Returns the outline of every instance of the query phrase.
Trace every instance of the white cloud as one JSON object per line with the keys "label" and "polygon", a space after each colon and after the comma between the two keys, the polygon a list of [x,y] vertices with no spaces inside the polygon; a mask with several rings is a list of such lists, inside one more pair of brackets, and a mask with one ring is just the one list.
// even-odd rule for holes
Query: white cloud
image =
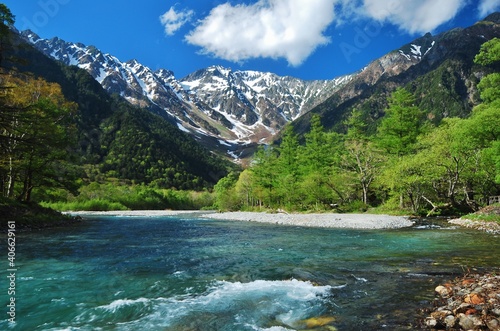
{"label": "white cloud", "polygon": [[261,0],[251,5],[240,4],[235,6],[226,3],[213,8],[207,17],[200,21],[197,27],[186,36],[186,40],[191,44],[202,47],[202,52],[227,60],[238,62],[248,59],[264,57],[276,59],[283,58],[287,60],[290,65],[299,66],[319,46],[329,43],[330,39],[323,34],[326,28],[332,23],[334,16],[334,4],[336,0]]}
{"label": "white cloud", "polygon": [[365,15],[381,22],[386,21],[396,25],[403,30],[411,34],[431,32],[439,26],[455,17],[458,13],[466,4],[467,0],[368,0],[364,0],[364,7]]}
{"label": "white cloud", "polygon": [[160,20],[165,29],[165,33],[168,35],[172,35],[178,30],[186,23],[190,21],[194,13],[192,10],[187,10],[176,12],[173,6],[167,12],[160,16]]}
{"label": "white cloud", "polygon": [[482,20],[484,18],[489,14],[500,10],[500,2],[497,0],[481,0],[479,6],[478,11],[479,9],[479,16]]}

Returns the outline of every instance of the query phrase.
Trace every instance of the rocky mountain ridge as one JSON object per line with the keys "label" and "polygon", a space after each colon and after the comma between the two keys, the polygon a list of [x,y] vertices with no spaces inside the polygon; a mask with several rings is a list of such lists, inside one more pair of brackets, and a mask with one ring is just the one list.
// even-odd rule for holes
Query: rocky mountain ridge
{"label": "rocky mountain ridge", "polygon": [[328,99],[295,121],[294,125],[298,133],[308,132],[312,115],[319,115],[325,128],[343,132],[342,124],[353,109],[361,110],[363,119],[373,134],[378,121],[384,114],[390,94],[398,87],[405,87],[415,95],[417,104],[431,121],[437,124],[445,117],[466,117],[480,101],[477,85],[482,77],[493,69],[475,65],[474,58],[483,43],[495,37],[500,37],[500,13],[495,13],[467,28],[455,28],[434,36],[429,33],[373,61],[351,80],[340,88]]}
{"label": "rocky mountain ridge", "polygon": [[22,32],[23,37],[44,53],[69,65],[75,65],[86,70],[110,93],[117,93],[132,103],[148,109],[167,118],[181,130],[192,134],[207,147],[231,155],[234,159],[245,158],[257,144],[270,142],[286,123],[293,121],[296,129],[299,133],[307,132],[312,114],[319,114],[326,129],[342,130],[342,122],[353,108],[361,109],[368,125],[374,129],[378,118],[383,116],[388,96],[396,87],[407,86],[416,96],[420,106],[437,124],[441,118],[449,116],[466,116],[479,101],[476,87],[485,69],[474,67],[473,58],[482,43],[499,35],[499,13],[495,13],[467,28],[458,28],[433,36],[429,33],[373,61],[357,73],[325,81],[308,81],[255,71],[236,71],[219,66],[213,66],[196,71],[181,79],[177,79],[171,70],[162,69],[154,71],[135,60],[124,62],[109,54],[104,54],[95,47],[66,42],[58,38],[42,39],[30,31]]}
{"label": "rocky mountain ridge", "polygon": [[133,104],[144,108],[148,108],[175,123],[179,129],[193,134],[208,145],[214,149],[224,150],[235,158],[240,157],[238,150],[246,145],[271,141],[275,134],[287,123],[297,118],[332,95],[338,88],[351,80],[355,75],[343,76],[332,80],[314,81],[306,81],[291,77],[282,77],[274,74],[255,71],[236,71],[218,66],[214,66],[199,70],[182,79],[177,79],[172,71],[161,69],[154,71],[135,60],[123,62],[112,55],[104,53],[95,47],[65,41],[56,37],[51,39],[42,39],[30,30],[21,33],[24,38],[45,54],[68,65],[74,65],[86,70],[111,94],[118,94]]}

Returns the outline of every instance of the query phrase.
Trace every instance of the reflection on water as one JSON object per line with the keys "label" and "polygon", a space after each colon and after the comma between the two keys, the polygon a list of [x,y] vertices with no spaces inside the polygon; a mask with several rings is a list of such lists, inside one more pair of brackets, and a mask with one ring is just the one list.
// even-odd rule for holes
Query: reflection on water
{"label": "reflection on water", "polygon": [[[18,253],[17,330],[300,330],[307,329],[328,330],[329,325],[341,330],[413,329],[417,308],[432,299],[434,285],[462,273],[469,268],[499,268],[500,241],[497,236],[449,227],[444,223],[419,222],[414,228],[379,231],[282,227],[273,225],[172,217],[101,217],[91,217],[78,228],[19,234]],[[8,329],[7,321],[1,321],[0,329]]]}

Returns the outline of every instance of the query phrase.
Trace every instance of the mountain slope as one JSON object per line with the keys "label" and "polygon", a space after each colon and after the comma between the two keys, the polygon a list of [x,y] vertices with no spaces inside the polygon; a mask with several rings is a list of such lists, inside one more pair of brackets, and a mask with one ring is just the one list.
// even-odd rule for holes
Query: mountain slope
{"label": "mountain slope", "polygon": [[348,83],[341,87],[334,95],[302,117],[294,123],[297,131],[303,133],[308,131],[311,117],[315,114],[320,115],[323,125],[328,129],[344,131],[342,123],[353,109],[362,110],[364,120],[369,124],[369,130],[374,131],[379,118],[383,116],[388,97],[396,88],[404,86],[416,95],[418,106],[426,113],[428,118],[436,123],[445,117],[458,116],[463,117],[468,115],[474,106],[480,102],[477,90],[477,83],[489,70],[474,64],[473,60],[483,43],[495,37],[500,37],[500,14],[496,13],[465,29],[457,28],[435,36],[428,34],[372,62]]}
{"label": "mountain slope", "polygon": [[30,31],[25,31],[21,34],[36,47],[47,55],[68,65],[75,65],[87,71],[111,94],[115,93],[125,98],[131,103],[150,110],[166,118],[183,130],[192,134],[214,149],[227,149],[232,152],[242,145],[269,141],[287,123],[303,114],[332,95],[338,88],[352,79],[354,74],[327,81],[305,81],[291,77],[281,77],[274,74],[251,71],[236,71],[216,66],[197,71],[180,80],[176,79],[171,71],[164,69],[154,71],[134,60],[123,62],[109,54],[105,54],[93,46],[86,46],[82,44],[66,42],[58,38],[42,39]]}
{"label": "mountain slope", "polygon": [[148,184],[153,183],[165,188],[202,189],[214,185],[219,179],[227,174],[232,164],[218,157],[198,144],[192,136],[182,131],[162,117],[130,104],[117,96],[112,96],[86,71],[73,66],[68,66],[49,58],[13,33],[12,38],[15,45],[13,57],[24,60],[20,63],[14,63],[9,68],[15,67],[17,72],[31,73],[48,81],[59,83],[66,98],[77,103],[79,112],[75,121],[78,128],[78,145],[74,147],[78,155],[77,165],[82,166],[87,170],[83,180],[97,181],[112,178]]}

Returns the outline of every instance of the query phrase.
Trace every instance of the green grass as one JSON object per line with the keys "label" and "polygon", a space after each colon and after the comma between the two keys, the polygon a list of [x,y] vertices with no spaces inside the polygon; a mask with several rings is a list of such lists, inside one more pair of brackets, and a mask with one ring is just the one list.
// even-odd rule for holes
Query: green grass
{"label": "green grass", "polygon": [[500,204],[494,204],[483,208],[483,209],[477,212],[462,216],[463,219],[467,219],[475,221],[494,222],[499,223],[500,225]]}
{"label": "green grass", "polygon": [[105,211],[126,210],[130,209],[118,202],[113,202],[108,200],[100,199],[93,199],[91,200],[83,201],[61,202],[55,202],[51,203],[43,202],[41,204],[42,206],[60,211]]}
{"label": "green grass", "polygon": [[475,214],[469,214],[461,217],[464,219],[467,219],[475,221],[494,222],[496,222],[500,224],[500,215],[488,214],[477,214],[473,213]]}

